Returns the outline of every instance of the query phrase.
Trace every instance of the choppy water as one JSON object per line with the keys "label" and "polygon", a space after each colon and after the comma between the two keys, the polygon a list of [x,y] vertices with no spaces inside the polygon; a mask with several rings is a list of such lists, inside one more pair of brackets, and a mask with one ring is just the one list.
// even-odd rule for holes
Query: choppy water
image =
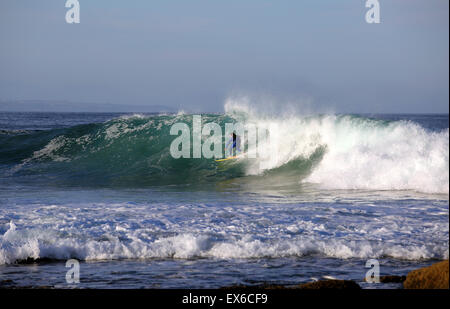
{"label": "choppy water", "polygon": [[[173,159],[168,150],[174,137],[169,134],[170,126],[176,122],[192,123],[192,115],[45,114],[35,113],[0,113],[0,280],[9,280],[6,285],[23,286],[47,285],[65,287],[65,260],[75,258],[81,261],[81,287],[120,288],[158,287],[165,288],[213,288],[233,284],[256,284],[264,282],[291,284],[306,282],[326,276],[362,281],[366,272],[365,261],[372,258],[380,259],[381,274],[405,274],[410,270],[448,257],[448,178],[448,115],[328,115],[301,117],[265,117],[234,109],[223,115],[203,115],[205,123],[213,121],[221,125],[231,121],[272,125],[271,137],[280,141],[276,162],[246,159],[219,165],[212,159]],[[41,263],[26,265],[16,263],[27,258],[47,260]]]}

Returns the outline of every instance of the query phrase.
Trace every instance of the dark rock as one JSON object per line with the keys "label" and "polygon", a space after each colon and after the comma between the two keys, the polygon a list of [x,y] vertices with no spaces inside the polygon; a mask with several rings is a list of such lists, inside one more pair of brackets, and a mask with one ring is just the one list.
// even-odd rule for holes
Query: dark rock
{"label": "dark rock", "polygon": [[351,280],[319,280],[321,281],[312,282],[300,285],[296,288],[301,289],[361,289],[361,287],[355,282]]}
{"label": "dark rock", "polygon": [[380,283],[401,283],[405,281],[406,280],[406,276],[388,275],[384,276],[380,276]]}
{"label": "dark rock", "polygon": [[236,285],[224,287],[221,289],[361,289],[361,287],[355,282],[351,280],[323,280],[319,281],[295,285],[290,285],[286,286],[286,285],[271,284],[251,285]]}
{"label": "dark rock", "polygon": [[[405,281],[406,280],[406,276],[388,275],[384,275],[386,276],[380,276],[379,281],[380,279],[380,283],[401,283]],[[366,281],[365,277],[364,280],[365,281]]]}
{"label": "dark rock", "polygon": [[48,258],[36,258],[28,257],[25,259],[18,260],[14,263],[19,264],[42,264],[51,263],[60,262],[62,261],[54,259]]}

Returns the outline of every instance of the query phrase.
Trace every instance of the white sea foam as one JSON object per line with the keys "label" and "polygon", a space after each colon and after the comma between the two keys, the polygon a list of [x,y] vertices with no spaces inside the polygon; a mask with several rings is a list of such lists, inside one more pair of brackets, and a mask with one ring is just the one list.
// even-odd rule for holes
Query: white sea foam
{"label": "white sea foam", "polygon": [[300,158],[307,160],[320,148],[325,149],[325,153],[320,162],[302,182],[320,183],[324,188],[337,189],[402,190],[414,190],[430,193],[449,193],[449,132],[448,128],[440,132],[430,132],[416,123],[401,121],[387,123],[360,117],[329,115],[305,117],[294,114],[273,116],[251,106],[248,97],[240,101],[235,98],[226,102],[225,111],[241,120],[244,114],[247,122],[254,123],[259,127],[270,128],[271,143],[263,144],[261,148],[271,152],[271,156],[249,164],[247,168],[247,174],[258,174],[284,165],[289,162]]}
{"label": "white sea foam", "polygon": [[212,238],[205,235],[181,234],[176,236],[163,238],[148,242],[138,238],[125,242],[116,237],[108,237],[102,240],[67,238],[58,237],[56,232],[37,230],[24,232],[10,230],[1,238],[0,257],[0,264],[8,264],[31,257],[35,259],[41,258],[64,259],[75,258],[83,260],[147,259],[156,258],[166,258],[185,259],[202,257],[223,259],[238,258],[256,258],[267,257],[274,258],[295,256],[300,257],[314,254],[321,256],[345,259],[350,258],[358,258],[365,259],[372,258],[389,257],[412,260],[436,258],[441,259],[448,259],[448,247],[432,245],[414,245],[404,246],[386,243],[382,244],[372,243],[368,241],[330,240],[323,240],[312,237],[300,237],[295,239],[265,242],[254,238],[250,235],[246,235],[242,238],[224,241],[216,241]]}
{"label": "white sea foam", "polygon": [[[314,255],[344,259],[353,258],[365,259],[387,257],[409,260],[430,259],[447,259],[449,254],[448,243],[448,208],[440,202],[435,205],[418,208],[394,204],[390,206],[379,207],[367,205],[331,206],[323,207],[308,203],[299,206],[262,204],[252,205],[230,205],[226,207],[210,205],[206,208],[202,205],[136,204],[94,204],[14,206],[16,222],[6,223],[0,230],[0,264],[9,264],[30,258],[101,260],[167,258],[174,259],[209,258],[228,259],[298,257]],[[0,213],[1,217],[8,217],[8,209],[3,209]],[[430,216],[417,216],[425,210]]]}

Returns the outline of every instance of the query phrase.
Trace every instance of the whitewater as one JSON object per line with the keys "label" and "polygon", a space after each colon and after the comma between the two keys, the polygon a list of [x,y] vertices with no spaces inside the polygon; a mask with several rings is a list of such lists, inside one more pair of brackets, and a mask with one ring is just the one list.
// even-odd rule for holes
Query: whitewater
{"label": "whitewater", "polygon": [[[64,287],[65,277],[64,261],[73,258],[80,260],[84,276],[83,287],[219,287],[229,284],[270,282],[287,284],[309,281],[325,276],[357,280],[364,287],[365,260],[377,258],[385,274],[399,274],[437,260],[448,259],[449,128],[447,115],[357,115],[284,113],[264,112],[241,102],[228,100],[223,114],[202,114],[203,123],[214,122],[223,127],[231,121],[270,129],[270,143],[258,145],[275,155],[240,159],[219,165],[213,159],[174,159],[170,154],[170,144],[176,136],[170,135],[171,126],[180,122],[192,125],[193,114],[96,114],[0,113],[0,275],[12,280],[14,285],[36,285],[49,276],[52,285]],[[37,266],[38,275],[29,268],[30,263]]]}

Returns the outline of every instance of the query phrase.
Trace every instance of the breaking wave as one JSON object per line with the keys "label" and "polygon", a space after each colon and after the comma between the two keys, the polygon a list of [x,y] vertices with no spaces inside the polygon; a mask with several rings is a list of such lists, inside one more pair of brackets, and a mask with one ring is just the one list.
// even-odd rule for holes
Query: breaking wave
{"label": "breaking wave", "polygon": [[[296,112],[287,115],[259,113],[242,103],[230,100],[225,104],[225,114],[212,114],[202,115],[202,123],[214,122],[220,125],[223,131],[226,123],[240,122],[245,126],[254,125],[270,129],[270,142],[266,146],[263,141],[258,147],[271,153],[269,157],[248,158],[221,165],[210,159],[173,158],[170,153],[170,145],[176,136],[170,135],[170,127],[177,122],[186,123],[192,129],[192,115],[181,113],[174,115],[135,115],[119,117],[102,123],[86,124],[67,128],[44,131],[0,132],[0,179],[6,181],[36,181],[59,185],[122,186],[132,187],[158,185],[214,182],[240,177],[268,179],[276,175],[278,180],[285,177],[300,183],[315,183],[324,188],[337,189],[398,190],[413,190],[429,193],[449,193],[449,129],[430,130],[413,121],[389,121],[354,115],[338,115],[332,114],[299,116]],[[227,142],[223,137],[222,146]]]}

